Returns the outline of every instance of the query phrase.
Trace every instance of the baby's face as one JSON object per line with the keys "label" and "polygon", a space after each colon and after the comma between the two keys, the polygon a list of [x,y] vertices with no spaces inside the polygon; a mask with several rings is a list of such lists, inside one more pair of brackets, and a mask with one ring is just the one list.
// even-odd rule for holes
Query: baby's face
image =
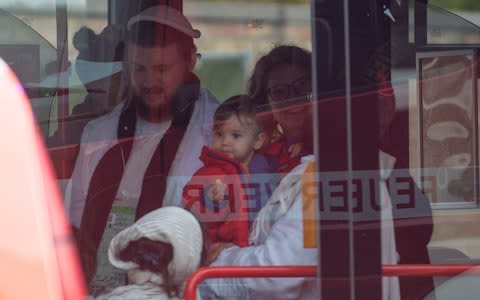
{"label": "baby's face", "polygon": [[263,143],[263,140],[254,119],[242,116],[239,117],[234,115],[224,121],[215,124],[214,129],[213,148],[224,153],[231,158],[236,160],[245,167],[248,167],[248,164],[253,156],[255,150],[259,150]]}
{"label": "baby's face", "polygon": [[165,270],[167,270],[168,265],[173,258],[173,248],[171,244],[159,241],[155,241],[144,238],[128,243],[130,244],[120,252],[120,257],[121,260],[135,262],[141,270],[146,270],[157,273],[161,273]]}

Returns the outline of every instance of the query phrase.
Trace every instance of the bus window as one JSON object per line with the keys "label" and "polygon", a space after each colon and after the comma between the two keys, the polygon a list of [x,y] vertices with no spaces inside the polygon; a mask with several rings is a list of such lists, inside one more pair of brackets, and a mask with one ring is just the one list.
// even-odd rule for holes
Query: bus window
{"label": "bus window", "polygon": [[[477,15],[480,8],[467,10],[456,10],[452,11],[441,7],[435,6],[433,1],[427,5],[427,42],[430,44],[472,44],[470,45],[480,44],[480,40],[479,36],[480,30],[480,20]],[[451,24],[455,26],[446,26],[446,24]]]}
{"label": "bus window", "polygon": [[[479,231],[467,225],[477,223],[478,197],[478,47],[479,28],[477,3],[473,1],[463,5],[447,1],[315,1],[315,16],[330,26],[333,46],[332,59],[334,68],[326,91],[338,96],[335,106],[330,94],[324,95],[326,85],[317,77],[318,110],[316,131],[320,174],[338,179],[331,172],[346,171],[344,186],[333,179],[322,184],[319,219],[320,263],[319,272],[323,283],[328,286],[328,276],[351,275],[350,282],[343,285],[345,293],[340,296],[337,289],[321,291],[325,299],[364,297],[375,299],[385,298],[385,294],[375,294],[375,290],[361,280],[363,274],[381,274],[381,265],[385,263],[384,245],[381,249],[370,245],[380,245],[379,234],[384,242],[384,225],[374,223],[379,217],[373,213],[366,216],[369,206],[361,205],[369,188],[361,183],[374,180],[376,170],[382,169],[378,175],[381,179],[386,166],[376,158],[379,150],[396,158],[397,168],[403,170],[389,182],[389,193],[401,192],[405,198],[393,213],[394,222],[403,221],[403,229],[395,229],[396,247],[400,265],[407,263],[401,257],[401,230],[409,230],[411,239],[422,243],[415,246],[416,263],[475,263],[480,251],[476,242]],[[422,299],[427,295],[434,297],[433,287],[440,287],[446,278],[430,278],[400,279],[400,299]],[[325,37],[325,26],[318,26],[318,22],[315,29],[316,42],[313,47],[317,63],[316,74],[321,74],[325,56],[319,40]],[[364,229],[366,219],[379,231]],[[395,107],[387,105],[389,96],[394,98]],[[439,298],[447,297],[443,286]],[[409,284],[416,285],[416,290],[408,289]],[[363,170],[374,170],[370,174],[359,172]],[[389,123],[386,133],[381,127]],[[383,136],[380,140],[375,136],[379,133]],[[386,283],[383,277],[382,282],[384,289]]]}
{"label": "bus window", "polygon": [[[108,242],[116,233],[159,205],[155,202],[139,205],[152,191],[163,190],[150,199],[161,199],[161,206],[182,205],[195,189],[185,192],[184,187],[203,164],[199,159],[203,143],[180,140],[162,143],[163,136],[182,138],[184,133],[209,142],[219,135],[211,130],[214,107],[234,95],[250,94],[258,103],[267,140],[257,153],[273,156],[274,169],[258,180],[249,173],[246,200],[255,207],[246,218],[264,218],[248,224],[251,235],[237,251],[298,250],[292,255],[263,256],[269,264],[316,264],[319,280],[241,280],[247,288],[230,289],[236,283],[227,280],[212,292],[224,297],[244,297],[246,292],[253,298],[295,298],[299,294],[326,299],[421,299],[434,296],[436,289],[446,290],[447,278],[429,276],[408,278],[382,277],[383,265],[474,263],[479,257],[479,206],[479,72],[480,26],[478,6],[453,6],[442,0],[290,0],[286,1],[148,0],[53,0],[31,1],[15,0],[0,6],[0,50],[0,54],[17,74],[30,100],[50,155],[72,224],[81,233],[85,206],[93,215],[98,211],[91,200],[98,195],[107,211],[100,219],[103,227],[95,233],[96,245],[79,233],[79,247],[91,295],[96,296],[126,280],[126,274],[114,269],[107,257]],[[154,74],[167,72],[165,64],[153,66],[153,71],[135,60],[150,48],[134,44],[135,55],[128,52],[128,42],[142,43],[132,36],[132,17],[162,4],[183,13],[192,25],[186,35],[194,39],[197,53],[188,53],[192,72],[182,78],[189,93],[172,93],[170,98],[186,105],[169,109],[172,125],[142,106],[153,93],[164,94],[164,89],[141,86]],[[169,134],[181,122],[173,117],[196,112],[212,113],[204,124],[195,124],[179,134]],[[190,111],[190,97],[198,94],[212,100],[211,105]],[[134,138],[162,131],[161,137],[140,142]],[[290,181],[310,183],[311,190],[301,189]],[[130,161],[138,143],[147,148]],[[276,196],[285,200],[277,211]],[[138,176],[124,173],[133,170],[144,172]],[[214,178],[215,187],[222,186],[220,178]],[[264,228],[279,234],[269,237]],[[164,56],[153,55],[148,64]],[[173,184],[168,198],[166,184]],[[128,163],[143,165],[132,169]],[[197,188],[195,196],[206,192]],[[241,256],[235,262],[245,263]],[[112,167],[108,162],[120,162]]]}
{"label": "bus window", "polygon": [[[480,10],[480,6],[473,1],[469,3],[461,4],[439,0],[432,0],[427,4],[428,34],[428,42],[431,44],[479,44],[478,27],[480,25],[480,21],[478,17],[478,13]],[[455,24],[455,26],[445,26],[445,24]]]}
{"label": "bus window", "polygon": [[[0,9],[0,21],[4,29],[0,36],[0,55],[12,68],[25,88],[28,95],[31,99],[32,106],[44,137],[48,137],[49,123],[49,118],[55,93],[55,87],[48,88],[39,86],[39,82],[48,76],[48,73],[52,68],[56,60],[56,52],[54,44],[48,31],[44,30],[43,34],[39,32],[35,25],[41,18],[40,13],[21,9],[14,5],[8,6],[2,6]],[[53,34],[55,34],[55,28],[53,28]],[[50,4],[54,4],[52,0]]]}
{"label": "bus window", "polygon": [[[107,255],[110,240],[114,235],[163,202],[164,206],[171,205],[183,205],[183,187],[203,164],[199,159],[202,147],[215,134],[211,131],[213,107],[234,95],[250,93],[249,87],[260,82],[259,92],[254,99],[268,120],[268,147],[275,142],[278,148],[271,147],[275,158],[277,148],[282,150],[284,162],[276,164],[286,172],[300,162],[299,154],[312,153],[311,124],[308,116],[311,87],[311,7],[308,1],[275,2],[229,1],[135,1],[111,0],[107,1],[87,1],[85,8],[78,8],[67,0],[68,56],[72,67],[68,95],[69,116],[63,118],[59,115],[57,126],[60,139],[51,144],[52,158],[58,162],[57,169],[59,178],[66,182],[71,177],[65,195],[66,208],[70,213],[72,224],[79,229],[80,250],[91,295],[98,295],[125,282],[126,272],[117,270],[110,264]],[[188,88],[199,93],[194,103],[188,125],[181,143],[168,142],[171,138],[182,135],[170,135],[177,125],[175,118],[170,126],[168,122],[154,122],[140,109],[151,97],[149,88],[138,90],[144,82],[153,84],[152,94],[158,95],[159,86],[171,79],[162,77],[169,72],[162,55],[153,56],[148,63],[138,62],[147,57],[138,54],[162,47],[144,46],[141,35],[132,37],[136,23],[131,24],[132,17],[142,12],[155,10],[159,3],[166,4],[182,12],[202,35],[193,36],[197,50],[194,72],[185,77],[185,92],[179,88],[170,100],[191,100]],[[85,49],[96,50],[91,42],[102,36],[106,28],[122,28],[128,30],[124,39],[124,64],[119,72],[121,88],[117,101],[108,111],[89,119],[87,115],[75,115],[77,106],[91,99],[92,87],[82,80],[78,60],[100,63],[96,58],[84,56],[77,38],[82,37]],[[252,213],[260,209],[256,195],[262,195],[263,204],[278,184],[277,169],[260,178],[250,176],[249,182],[252,186]],[[69,126],[83,117],[91,122],[84,126],[77,162],[67,152],[80,142],[70,142]],[[146,135],[156,129],[160,134],[142,147],[154,147],[149,160],[138,156],[136,140],[127,138]],[[254,81],[248,82],[259,59],[273,50],[279,49],[271,70],[266,71],[259,67],[257,73],[264,73]],[[128,163],[143,164],[146,169],[143,175],[132,177],[132,169],[121,163],[111,167],[107,163],[112,155]],[[89,239],[83,239],[83,232],[91,233],[92,223],[106,221],[95,235],[93,256]],[[84,87],[87,95],[77,103],[74,94],[77,90],[71,80],[76,75]],[[295,144],[305,144],[304,148],[296,148],[297,155],[291,158],[285,142],[287,134]],[[94,205],[97,199],[112,201],[111,210],[106,210],[108,217]],[[149,166],[162,168],[163,173],[152,177]],[[129,139],[132,151],[123,152],[123,143]],[[149,198],[144,194],[164,187],[163,191]],[[274,123],[272,115],[276,112],[285,124]],[[159,74],[158,81],[150,82],[149,74]],[[307,249],[312,258],[309,262],[315,262],[315,249]],[[186,107],[177,112],[180,116],[189,112],[190,106]],[[274,90],[276,91],[274,104],[268,102]],[[119,50],[112,44],[107,44],[108,50]],[[122,116],[134,112],[131,120]],[[103,214],[101,218],[92,217],[99,211]],[[123,122],[134,120],[133,127]],[[196,84],[196,76],[200,83],[199,91]],[[107,200],[105,190],[111,190]],[[278,263],[288,263],[282,257]],[[184,60],[184,51],[178,51]],[[114,181],[101,184],[105,179]],[[262,280],[263,287],[269,280]],[[296,63],[284,63],[289,59]],[[147,76],[145,80],[139,80],[143,75]],[[92,256],[97,263],[91,264]],[[295,245],[303,248],[303,243]]]}

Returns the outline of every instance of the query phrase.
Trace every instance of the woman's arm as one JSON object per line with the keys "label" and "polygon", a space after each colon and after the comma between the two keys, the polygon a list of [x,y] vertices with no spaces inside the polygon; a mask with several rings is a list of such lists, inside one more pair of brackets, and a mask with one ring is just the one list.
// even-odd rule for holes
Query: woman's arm
{"label": "woman's arm", "polygon": [[[264,244],[242,248],[237,247],[233,247],[223,250],[212,266],[264,266],[287,265],[315,265],[317,262],[317,248],[306,249],[303,245],[302,210],[302,199],[299,195],[292,206],[286,214],[274,224],[270,233]],[[302,278],[279,278],[275,279],[271,278],[235,278],[233,279],[217,279],[208,281],[211,290],[216,294],[221,297],[227,298],[244,295],[248,289],[250,294],[259,299],[268,297],[272,299],[297,299],[302,293],[303,284],[310,279]]]}

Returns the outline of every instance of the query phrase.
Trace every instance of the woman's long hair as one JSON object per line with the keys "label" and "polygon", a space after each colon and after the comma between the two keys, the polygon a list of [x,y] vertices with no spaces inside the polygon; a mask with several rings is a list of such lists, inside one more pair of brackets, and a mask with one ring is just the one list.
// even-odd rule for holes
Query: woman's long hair
{"label": "woman's long hair", "polygon": [[268,99],[267,85],[271,71],[277,67],[287,65],[293,65],[305,70],[310,77],[311,71],[311,55],[309,51],[294,45],[282,45],[274,47],[268,54],[261,57],[257,62],[247,84],[247,94],[252,98],[256,105],[257,109],[257,120],[261,125],[270,141],[274,141],[280,138],[283,134],[280,127],[275,121],[272,115]]}
{"label": "woman's long hair", "polygon": [[310,52],[297,46],[289,45],[282,45],[274,47],[268,54],[261,57],[257,62],[251,76],[248,81],[247,90],[248,95],[257,101],[257,106],[268,106],[267,91],[267,85],[270,72],[276,67],[284,65],[295,65],[305,70],[310,76],[311,72],[311,56]]}

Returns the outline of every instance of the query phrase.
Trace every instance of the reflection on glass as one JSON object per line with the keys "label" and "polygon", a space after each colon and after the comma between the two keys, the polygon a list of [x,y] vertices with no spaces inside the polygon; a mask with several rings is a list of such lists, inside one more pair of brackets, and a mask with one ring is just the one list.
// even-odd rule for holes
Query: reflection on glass
{"label": "reflection on glass", "polygon": [[[480,44],[480,27],[464,18],[460,15],[454,13],[432,5],[427,5],[427,43],[432,44]],[[470,12],[465,12],[469,14],[477,16],[480,12],[477,14]]]}
{"label": "reflection on glass", "polygon": [[441,176],[437,176],[437,193],[435,199],[431,199],[432,202],[454,202],[475,201],[475,173],[473,168],[476,164],[475,145],[476,141],[475,132],[475,92],[473,82],[474,75],[473,60],[473,53],[469,51],[447,51],[424,54],[420,54],[418,63],[419,73],[420,110],[421,118],[420,135],[421,141],[420,145],[421,167],[428,169],[436,169]]}

